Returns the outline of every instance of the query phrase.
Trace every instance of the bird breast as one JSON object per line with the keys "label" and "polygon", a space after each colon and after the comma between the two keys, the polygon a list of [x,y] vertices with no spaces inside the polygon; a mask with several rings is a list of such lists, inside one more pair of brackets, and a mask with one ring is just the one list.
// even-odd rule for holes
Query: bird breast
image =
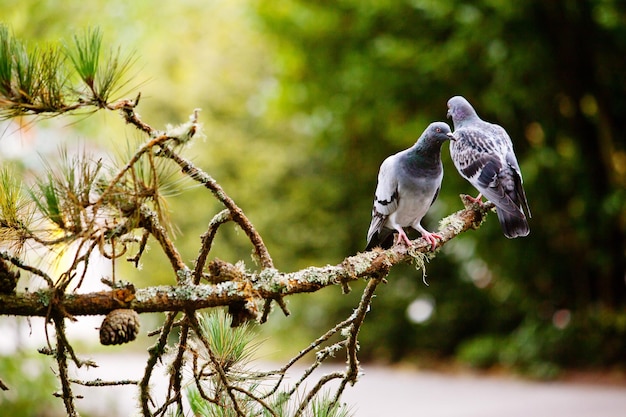
{"label": "bird breast", "polygon": [[389,226],[398,225],[402,227],[408,227],[420,221],[425,215],[430,207],[441,181],[442,174],[437,181],[423,179],[419,178],[405,184],[399,184],[398,191],[399,196],[400,196],[397,209],[390,215],[387,222]]}

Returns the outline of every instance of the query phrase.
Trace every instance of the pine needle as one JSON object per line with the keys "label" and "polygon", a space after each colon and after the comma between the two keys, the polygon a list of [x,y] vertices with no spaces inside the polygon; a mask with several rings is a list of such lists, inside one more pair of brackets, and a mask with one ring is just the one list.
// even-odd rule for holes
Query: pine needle
{"label": "pine needle", "polygon": [[[253,342],[255,335],[252,331],[250,326],[247,322],[240,326],[233,328],[231,326],[231,318],[222,310],[217,310],[209,314],[201,314],[199,317],[200,328],[206,340],[210,341],[210,346],[215,356],[218,360],[225,372],[234,368],[240,368],[249,361],[259,344]],[[209,358],[204,358],[208,362]]]}
{"label": "pine needle", "polygon": [[102,38],[101,30],[97,29],[89,29],[81,35],[74,35],[73,39],[74,41],[73,47],[66,47],[66,52],[74,67],[77,73],[85,84],[93,91],[95,90],[95,82],[98,71],[101,52]]}
{"label": "pine needle", "polygon": [[20,226],[21,222],[21,212],[25,204],[21,191],[21,181],[19,181],[13,171],[6,167],[0,169],[0,227],[5,227],[16,228]]}
{"label": "pine needle", "polygon": [[135,61],[132,54],[122,58],[120,49],[110,51],[108,55],[103,56],[102,49],[102,32],[97,28],[87,29],[82,35],[75,35],[73,45],[65,47],[65,51],[78,75],[86,86],[91,96],[85,100],[101,107],[107,107],[111,95],[124,85],[122,79]]}
{"label": "pine needle", "polygon": [[[99,29],[90,29],[81,34],[74,35],[72,43],[66,44],[54,43],[32,46],[14,37],[7,27],[0,23],[0,119],[7,119],[26,114],[42,114],[53,116],[88,107],[114,109],[110,104],[112,95],[128,84],[127,74],[135,61],[134,54],[122,55],[119,48],[110,50],[107,54],[103,52],[102,34]],[[76,85],[69,83],[73,79]]]}
{"label": "pine needle", "polygon": [[12,98],[14,94],[12,86],[13,72],[14,67],[13,63],[14,51],[15,48],[13,39],[7,27],[0,25],[0,106],[4,100],[5,101]]}

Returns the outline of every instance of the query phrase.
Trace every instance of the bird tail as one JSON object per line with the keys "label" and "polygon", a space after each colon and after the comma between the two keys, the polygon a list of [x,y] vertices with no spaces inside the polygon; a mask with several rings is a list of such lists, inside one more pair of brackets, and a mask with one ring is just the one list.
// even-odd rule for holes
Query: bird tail
{"label": "bird tail", "polygon": [[365,250],[368,251],[376,247],[380,247],[383,249],[388,249],[393,246],[394,238],[393,230],[391,229],[384,228],[380,231],[374,232],[371,236],[367,243]]}
{"label": "bird tail", "polygon": [[527,236],[530,232],[529,225],[525,215],[521,210],[516,213],[512,213],[498,208],[496,210],[503,232],[506,237],[511,239],[514,238]]}

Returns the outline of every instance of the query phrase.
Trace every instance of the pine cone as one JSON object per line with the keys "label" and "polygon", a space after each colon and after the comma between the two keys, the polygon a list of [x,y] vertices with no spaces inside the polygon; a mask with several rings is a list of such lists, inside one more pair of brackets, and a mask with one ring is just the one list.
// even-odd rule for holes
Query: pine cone
{"label": "pine cone", "polygon": [[8,263],[1,259],[0,260],[0,294],[14,294],[20,275],[19,271],[15,272],[11,270]]}
{"label": "pine cone", "polygon": [[103,345],[112,345],[128,343],[135,340],[140,328],[139,317],[138,313],[131,309],[117,309],[108,313],[104,319],[100,328],[100,343]]}

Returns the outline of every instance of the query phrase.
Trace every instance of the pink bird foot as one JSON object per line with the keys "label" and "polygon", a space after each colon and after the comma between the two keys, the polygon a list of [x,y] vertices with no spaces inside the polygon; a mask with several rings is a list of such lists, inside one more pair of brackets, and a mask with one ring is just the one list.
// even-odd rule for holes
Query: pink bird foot
{"label": "pink bird foot", "polygon": [[481,205],[483,204],[482,199],[482,193],[479,193],[477,197],[475,197],[475,198],[468,195],[467,198],[467,199],[473,203]]}
{"label": "pink bird foot", "polygon": [[412,246],[412,243],[404,231],[405,230],[400,229],[399,231],[398,229],[398,234],[396,244],[399,244],[404,243],[408,246]]}
{"label": "pink bird foot", "polygon": [[442,239],[442,236],[436,233],[425,232],[421,232],[424,240],[431,244],[431,250],[434,251],[436,247],[437,241],[437,239]]}

